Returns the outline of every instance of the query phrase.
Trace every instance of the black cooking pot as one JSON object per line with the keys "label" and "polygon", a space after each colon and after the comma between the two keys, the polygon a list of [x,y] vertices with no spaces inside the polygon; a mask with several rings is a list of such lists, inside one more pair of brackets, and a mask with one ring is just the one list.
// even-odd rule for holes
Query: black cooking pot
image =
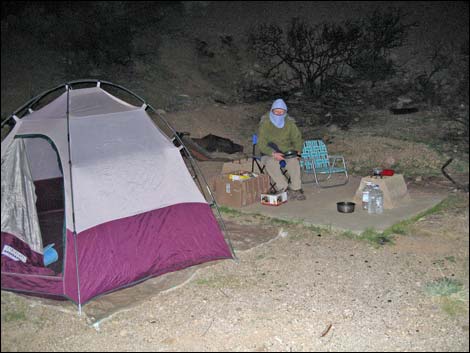
{"label": "black cooking pot", "polygon": [[337,208],[338,212],[345,213],[350,213],[354,212],[355,204],[354,202],[337,202]]}
{"label": "black cooking pot", "polygon": [[382,175],[382,168],[373,168],[372,173],[373,176],[376,177],[381,177]]}
{"label": "black cooking pot", "polygon": [[298,157],[297,151],[293,150],[290,150],[284,153],[284,157],[285,159],[289,159],[293,158]]}

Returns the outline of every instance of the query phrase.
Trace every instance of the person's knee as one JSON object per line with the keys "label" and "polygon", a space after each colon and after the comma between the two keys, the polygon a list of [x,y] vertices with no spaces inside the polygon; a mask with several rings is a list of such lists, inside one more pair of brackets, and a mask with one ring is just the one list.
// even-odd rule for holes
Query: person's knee
{"label": "person's knee", "polygon": [[295,177],[296,176],[300,176],[301,172],[300,167],[299,165],[292,165],[287,168],[286,169],[289,174],[290,175]]}

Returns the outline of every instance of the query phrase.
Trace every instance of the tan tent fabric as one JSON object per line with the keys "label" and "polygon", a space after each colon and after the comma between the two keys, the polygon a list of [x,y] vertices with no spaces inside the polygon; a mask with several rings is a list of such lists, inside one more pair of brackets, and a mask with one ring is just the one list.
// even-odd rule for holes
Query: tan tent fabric
{"label": "tan tent fabric", "polygon": [[[67,96],[66,92],[44,107],[22,118],[17,127],[17,135],[46,137],[58,152],[63,170],[66,208],[67,229],[73,229],[72,219],[72,209],[76,212],[76,231],[80,232],[94,226],[113,220],[184,202],[193,202],[206,203],[205,199],[194,185],[194,181],[179,155],[179,150],[169,140],[152,122],[145,110],[122,101],[98,87],[71,90],[69,98],[69,120],[74,204],[72,208],[72,186],[69,173],[67,131]],[[40,178],[57,176],[57,159],[49,155],[39,166],[34,166],[34,175]],[[44,153],[38,149],[27,153],[39,154]],[[37,148],[37,144],[28,142],[27,146]],[[100,180],[99,187],[95,180]]]}

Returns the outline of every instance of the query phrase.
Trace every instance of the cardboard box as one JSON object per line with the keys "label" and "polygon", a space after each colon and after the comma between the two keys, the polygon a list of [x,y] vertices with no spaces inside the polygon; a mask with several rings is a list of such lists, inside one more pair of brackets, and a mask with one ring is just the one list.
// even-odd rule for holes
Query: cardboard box
{"label": "cardboard box", "polygon": [[278,206],[286,202],[287,202],[287,192],[280,192],[282,193],[272,194],[261,194],[261,204],[266,205],[274,206]]}
{"label": "cardboard box", "polygon": [[[251,171],[252,167],[252,158],[243,158],[245,159],[240,159],[224,163],[222,167],[222,174],[223,174],[240,171],[242,170],[245,171]],[[256,173],[260,173],[260,171],[256,163],[253,164],[254,168],[254,172]]]}
{"label": "cardboard box", "polygon": [[243,207],[254,203],[259,202],[262,193],[266,193],[269,191],[270,183],[270,179],[268,175],[264,174],[259,174],[255,177],[243,180],[231,180],[228,173],[214,177],[212,181],[214,186],[215,198],[218,204],[220,205],[237,208]]}

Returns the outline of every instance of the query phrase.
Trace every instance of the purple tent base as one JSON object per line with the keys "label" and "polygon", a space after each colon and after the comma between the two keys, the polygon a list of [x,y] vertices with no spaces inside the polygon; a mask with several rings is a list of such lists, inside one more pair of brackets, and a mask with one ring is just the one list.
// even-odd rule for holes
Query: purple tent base
{"label": "purple tent base", "polygon": [[[59,297],[66,297],[78,304],[82,304],[99,295],[134,285],[146,279],[206,262],[223,259],[231,259],[232,255],[209,205],[204,203],[183,203],[104,223],[75,235],[68,228],[66,233],[64,273],[57,276],[50,273],[47,268],[39,267],[39,272],[31,265],[16,271],[3,264],[9,261],[2,256],[2,289],[46,296]],[[2,233],[2,245],[12,243],[17,238],[7,233]],[[80,291],[77,289],[80,282]]]}

